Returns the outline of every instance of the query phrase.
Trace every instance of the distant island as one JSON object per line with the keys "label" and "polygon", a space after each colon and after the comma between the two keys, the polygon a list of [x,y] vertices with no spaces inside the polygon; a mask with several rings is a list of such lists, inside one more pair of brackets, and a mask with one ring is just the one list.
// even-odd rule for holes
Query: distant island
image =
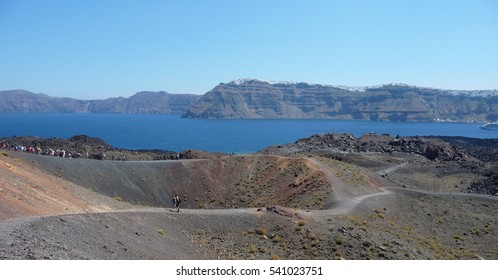
{"label": "distant island", "polygon": [[37,94],[24,90],[10,90],[6,91],[0,91],[0,113],[110,113],[133,114],[182,114],[201,96],[192,94],[173,94],[162,91],[157,92],[149,91],[139,92],[128,98],[120,97],[101,100],[82,100],[70,98],[53,97],[43,94]]}
{"label": "distant island", "polygon": [[391,84],[379,86],[358,88],[301,83],[277,82],[265,81],[254,79],[245,79],[230,82],[226,84],[222,83],[204,95],[182,115],[186,118],[219,118],[266,119],[281,118],[304,119],[350,119],[380,121],[413,121],[426,122],[443,121],[484,122],[498,120],[498,90],[477,90],[473,91],[455,90],[445,90],[419,87],[402,84]]}
{"label": "distant island", "polygon": [[23,90],[0,91],[0,113],[110,113],[133,114],[173,114],[180,115],[184,118],[211,119],[342,119],[408,122],[490,122],[498,120],[498,90],[447,90],[413,86],[404,84],[391,84],[367,87],[357,87],[335,86],[303,83],[266,81],[255,79],[243,79],[220,84],[202,96],[190,94],[171,94],[163,91],[157,92],[146,91],[138,93],[128,98],[120,97],[101,100],[81,100],[70,98],[51,97],[44,94],[37,94]]}

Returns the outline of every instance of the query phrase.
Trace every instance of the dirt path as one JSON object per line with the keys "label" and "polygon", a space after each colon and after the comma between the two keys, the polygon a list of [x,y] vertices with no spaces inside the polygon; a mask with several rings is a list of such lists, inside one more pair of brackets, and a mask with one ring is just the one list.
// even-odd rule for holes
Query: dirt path
{"label": "dirt path", "polygon": [[402,168],[403,168],[408,165],[408,162],[405,162],[403,163],[389,167],[385,169],[377,171],[377,174],[382,175],[387,175],[396,171]]}
{"label": "dirt path", "polygon": [[311,211],[315,213],[321,213],[329,215],[339,215],[349,213],[365,200],[374,197],[391,194],[390,192],[381,189],[383,186],[378,186],[380,192],[372,193],[360,196],[355,196],[352,191],[355,187],[346,183],[336,175],[336,171],[322,162],[314,158],[307,158],[311,168],[317,169],[323,173],[326,179],[333,187],[333,195],[330,206],[327,210]]}
{"label": "dirt path", "polygon": [[417,194],[421,195],[440,196],[454,196],[472,198],[486,199],[487,200],[498,201],[498,197],[496,196],[485,195],[479,194],[467,193],[445,192],[433,192],[420,190],[401,188],[391,187],[387,187],[385,188],[381,188],[385,191],[389,193],[396,192],[394,193],[407,194]]}
{"label": "dirt path", "polygon": [[258,211],[258,208],[248,208],[226,209],[180,209],[180,213],[170,208],[157,208],[141,208],[129,209],[115,210],[108,212],[111,213],[117,212],[122,213],[171,213],[177,215],[188,215],[192,214],[201,215],[228,215],[249,214],[254,214],[259,212],[263,213],[262,211]]}
{"label": "dirt path", "polygon": [[[468,193],[446,192],[434,192],[421,190],[404,188],[398,187],[382,187],[381,190],[385,193],[389,193],[394,192],[402,194],[418,194],[438,196],[455,196],[473,198],[479,198],[491,200],[498,200],[498,197],[487,195]],[[405,162],[400,164],[392,166],[382,170],[378,170],[377,174],[382,175],[386,175],[397,171],[398,170],[407,166],[409,162]]]}
{"label": "dirt path", "polygon": [[[485,199],[489,200],[498,201],[498,197],[477,194],[467,193],[441,192],[434,192],[396,187],[378,186],[378,192],[373,193],[360,196],[351,196],[351,192],[348,192],[348,188],[352,188],[354,187],[347,184],[342,180],[336,176],[335,170],[325,164],[314,158],[307,158],[307,159],[312,167],[320,170],[325,176],[329,183],[334,186],[334,195],[332,201],[332,206],[330,209],[309,211],[313,213],[320,213],[328,215],[340,215],[349,213],[366,200],[395,193],[405,195],[420,195],[443,196],[454,196]],[[389,174],[407,166],[407,162],[398,164],[376,172],[381,175]]]}

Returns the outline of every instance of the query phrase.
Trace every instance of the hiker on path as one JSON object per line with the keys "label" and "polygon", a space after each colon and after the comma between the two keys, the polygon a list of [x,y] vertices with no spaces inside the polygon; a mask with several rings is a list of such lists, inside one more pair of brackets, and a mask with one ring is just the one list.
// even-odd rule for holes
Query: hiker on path
{"label": "hiker on path", "polygon": [[180,212],[179,203],[180,205],[181,200],[177,194],[175,194],[172,198],[173,206],[173,210],[177,209],[177,212]]}

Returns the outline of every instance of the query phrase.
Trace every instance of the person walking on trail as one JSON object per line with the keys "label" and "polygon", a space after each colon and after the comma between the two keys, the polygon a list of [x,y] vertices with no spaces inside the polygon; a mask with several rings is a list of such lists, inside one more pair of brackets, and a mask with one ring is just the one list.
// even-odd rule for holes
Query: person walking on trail
{"label": "person walking on trail", "polygon": [[176,206],[176,194],[172,196],[172,211],[175,210]]}
{"label": "person walking on trail", "polygon": [[181,202],[181,200],[177,194],[175,194],[172,198],[173,206],[173,210],[177,209],[175,210],[178,212],[180,212],[180,210],[179,206]]}
{"label": "person walking on trail", "polygon": [[179,206],[181,202],[181,200],[179,196],[175,194],[176,200],[176,206],[177,212],[180,212],[180,206]]}

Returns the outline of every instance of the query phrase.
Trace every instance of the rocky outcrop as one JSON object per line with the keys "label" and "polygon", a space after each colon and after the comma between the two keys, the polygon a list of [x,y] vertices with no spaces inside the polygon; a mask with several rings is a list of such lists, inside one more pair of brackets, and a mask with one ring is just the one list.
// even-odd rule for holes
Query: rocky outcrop
{"label": "rocky outcrop", "polygon": [[492,195],[498,196],[498,172],[494,172],[496,173],[492,174],[487,178],[477,182],[473,182],[467,189],[468,192],[481,194]]}
{"label": "rocky outcrop", "polygon": [[375,87],[357,88],[338,87],[303,83],[270,82],[253,79],[248,79],[219,85],[204,95],[182,115],[186,118],[268,118],[321,119],[355,119],[381,121],[486,121],[498,119],[498,91],[452,91],[417,87],[401,84],[392,84]]}
{"label": "rocky outcrop", "polygon": [[200,97],[198,95],[188,94],[171,94],[163,91],[157,92],[146,91],[138,93],[128,98],[120,97],[101,100],[81,100],[69,98],[63,98],[53,97],[43,94],[37,94],[22,90],[12,90],[10,91],[0,91],[0,113],[115,113],[138,114],[181,114],[193,103]]}
{"label": "rocky outcrop", "polygon": [[480,161],[494,163],[498,162],[498,139],[484,139],[464,137],[454,136],[434,136],[434,138],[438,138],[454,146],[459,150],[463,151],[464,153],[480,160]]}
{"label": "rocky outcrop", "polygon": [[467,155],[451,144],[440,139],[435,138],[413,137],[392,137],[386,134],[382,135],[372,134],[363,135],[358,139],[351,134],[333,134],[316,135],[296,141],[295,143],[269,147],[259,152],[266,154],[280,154],[279,150],[291,151],[293,153],[314,153],[318,151],[330,151],[362,153],[364,152],[391,153],[397,152],[418,154],[432,161],[447,161],[458,162],[467,160],[474,161],[473,157]]}

